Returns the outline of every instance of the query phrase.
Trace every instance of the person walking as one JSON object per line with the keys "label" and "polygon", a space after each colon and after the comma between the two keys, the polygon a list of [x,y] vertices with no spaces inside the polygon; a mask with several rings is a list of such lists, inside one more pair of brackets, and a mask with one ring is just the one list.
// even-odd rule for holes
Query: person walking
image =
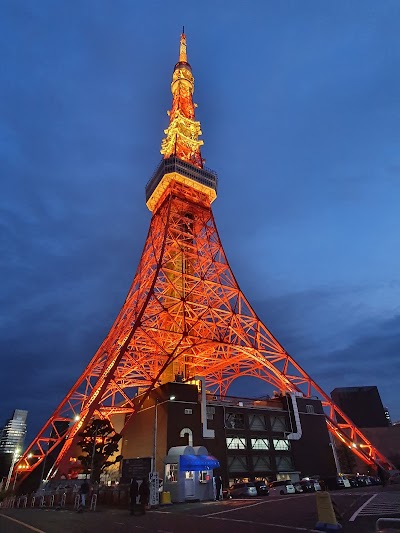
{"label": "person walking", "polygon": [[133,515],[135,514],[135,510],[137,502],[137,497],[139,493],[138,490],[138,484],[135,478],[132,478],[129,492],[130,496],[130,514]]}
{"label": "person walking", "polygon": [[148,505],[150,493],[150,490],[148,482],[146,478],[143,478],[142,482],[139,488],[139,497],[141,512],[141,514],[145,514],[147,505]]}

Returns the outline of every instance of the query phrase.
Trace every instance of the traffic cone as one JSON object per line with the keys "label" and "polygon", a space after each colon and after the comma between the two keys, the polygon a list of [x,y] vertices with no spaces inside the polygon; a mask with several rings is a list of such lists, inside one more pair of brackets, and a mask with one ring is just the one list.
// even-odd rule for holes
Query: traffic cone
{"label": "traffic cone", "polygon": [[342,525],[338,523],[337,518],[333,504],[330,496],[328,492],[316,492],[316,498],[318,517],[318,521],[315,527],[316,530],[321,531],[329,532],[334,531],[338,531],[342,529]]}

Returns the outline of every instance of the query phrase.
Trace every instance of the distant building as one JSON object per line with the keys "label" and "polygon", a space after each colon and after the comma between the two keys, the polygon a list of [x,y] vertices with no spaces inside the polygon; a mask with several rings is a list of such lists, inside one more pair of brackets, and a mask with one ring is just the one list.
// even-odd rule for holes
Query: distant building
{"label": "distant building", "polygon": [[384,407],[384,410],[385,416],[388,422],[388,425],[391,426],[392,424],[390,415],[389,411],[387,407]]}
{"label": "distant building", "polygon": [[26,422],[28,411],[16,409],[13,413],[13,416],[6,423],[4,427],[0,431],[0,480],[7,475],[8,472],[13,459],[13,455],[17,448],[22,448],[23,446],[26,433]]}
{"label": "distant building", "polygon": [[26,422],[28,411],[25,410],[15,409],[12,417],[7,421],[0,434],[0,454],[13,454],[18,447],[22,449],[26,433]]}
{"label": "distant building", "polygon": [[350,418],[355,425],[361,428],[386,427],[390,425],[381,400],[377,386],[362,386],[360,387],[350,387],[336,388],[331,392],[331,396],[336,405]]}

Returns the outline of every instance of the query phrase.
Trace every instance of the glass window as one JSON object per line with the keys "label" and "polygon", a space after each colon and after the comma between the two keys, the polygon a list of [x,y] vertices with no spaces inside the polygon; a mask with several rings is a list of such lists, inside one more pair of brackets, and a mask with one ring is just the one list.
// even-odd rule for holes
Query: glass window
{"label": "glass window", "polygon": [[233,429],[243,429],[245,426],[245,419],[244,414],[238,413],[231,413],[227,412],[225,415],[225,427]]}
{"label": "glass window", "polygon": [[290,448],[290,444],[288,439],[273,439],[273,443],[275,451],[276,450],[289,450]]}
{"label": "glass window", "polygon": [[264,416],[262,415],[249,415],[249,421],[250,429],[257,430],[263,430],[267,429],[266,420]]}
{"label": "glass window", "polygon": [[271,470],[271,466],[270,457],[266,455],[260,456],[253,455],[253,468],[255,472],[262,472],[269,471]]}
{"label": "glass window", "polygon": [[291,457],[289,456],[277,456],[275,457],[276,461],[276,467],[278,471],[289,471],[293,470],[293,462]]}
{"label": "glass window", "polygon": [[228,468],[229,472],[248,472],[248,468],[247,457],[240,457],[236,456],[229,457],[228,455]]}
{"label": "glass window", "polygon": [[271,417],[271,421],[272,431],[277,432],[283,432],[287,430],[287,426],[285,417],[280,416],[273,416],[275,417]]}
{"label": "glass window", "polygon": [[178,480],[178,464],[176,463],[169,463],[171,464],[166,464],[166,478],[167,482],[177,482]]}
{"label": "glass window", "polygon": [[228,449],[246,449],[247,447],[246,443],[246,439],[243,437],[227,437],[226,440],[226,444]]}
{"label": "glass window", "polygon": [[268,439],[264,438],[251,438],[251,445],[252,449],[263,449],[267,450],[270,448],[269,441]]}

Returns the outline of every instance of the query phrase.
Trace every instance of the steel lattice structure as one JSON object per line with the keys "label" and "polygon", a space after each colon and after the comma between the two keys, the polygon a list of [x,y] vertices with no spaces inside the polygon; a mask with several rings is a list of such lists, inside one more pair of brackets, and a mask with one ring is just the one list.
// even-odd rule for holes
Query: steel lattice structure
{"label": "steel lattice structure", "polygon": [[[204,168],[200,152],[200,124],[195,120],[193,99],[194,81],[186,55],[186,39],[182,33],[179,62],[175,66],[172,85],[173,102],[169,126],[162,144],[163,160],[147,186],[147,205],[153,213],[149,230],[136,274],[125,301],[109,333],[82,374],[26,451],[16,467],[27,474],[40,465],[48,453],[60,449],[49,476],[57,476],[68,473],[71,457],[80,431],[94,416],[107,418],[120,413],[126,413],[125,429],[134,413],[133,399],[138,392],[144,393],[142,403],[154,387],[172,380],[179,373],[185,380],[202,375],[210,392],[225,395],[231,383],[239,376],[254,376],[272,384],[278,391],[301,392],[307,396],[317,395],[324,405],[328,430],[366,463],[392,466],[389,462],[288,353],[257,316],[240,288],[228,263],[214,220],[211,204],[216,197],[217,179],[214,173]],[[60,431],[60,422],[70,423],[66,439]]]}

